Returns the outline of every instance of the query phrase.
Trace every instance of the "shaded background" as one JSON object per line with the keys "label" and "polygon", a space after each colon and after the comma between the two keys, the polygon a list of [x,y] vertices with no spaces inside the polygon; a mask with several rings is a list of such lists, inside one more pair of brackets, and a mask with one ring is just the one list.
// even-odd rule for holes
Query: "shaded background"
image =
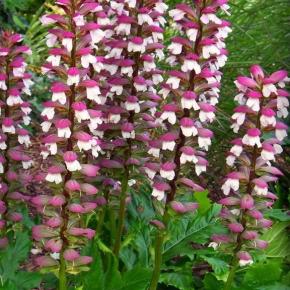
{"label": "shaded background", "polygon": [[[290,72],[290,0],[231,0],[230,4],[231,8],[231,16],[222,15],[224,18],[232,22],[233,32],[227,40],[227,47],[230,53],[228,63],[223,69],[224,76],[220,102],[218,112],[218,117],[212,128],[215,132],[215,140],[210,152],[211,165],[215,164],[208,172],[205,182],[211,193],[212,199],[217,199],[220,193],[216,188],[222,174],[226,171],[225,164],[225,153],[228,148],[232,135],[229,129],[229,120],[234,106],[233,99],[236,93],[233,81],[238,75],[247,74],[249,66],[255,63],[259,64],[269,73],[279,69],[286,69]],[[0,0],[0,27],[6,29],[12,29],[25,35],[25,42],[32,48],[33,56],[29,58],[30,69],[34,72],[35,85],[33,89],[32,102],[35,107],[34,118],[37,118],[38,113],[41,109],[41,104],[48,96],[48,83],[45,77],[39,74],[39,66],[46,57],[46,48],[45,41],[46,29],[39,24],[39,16],[48,11],[54,11],[53,0]],[[277,207],[289,207],[290,170],[289,159],[290,161],[289,137],[284,144],[284,157],[278,160],[279,168],[284,172],[285,176],[275,187],[274,191],[278,193],[280,197]],[[172,7],[177,3],[190,1],[171,0],[165,2]],[[286,122],[290,125],[289,118]],[[168,34],[171,35],[170,28]],[[165,41],[169,40],[168,36]]]}

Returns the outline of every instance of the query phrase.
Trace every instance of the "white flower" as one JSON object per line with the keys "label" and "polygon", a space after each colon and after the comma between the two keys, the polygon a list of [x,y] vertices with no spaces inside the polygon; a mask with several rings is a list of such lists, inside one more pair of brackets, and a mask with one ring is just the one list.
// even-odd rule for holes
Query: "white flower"
{"label": "white flower", "polygon": [[196,74],[199,74],[201,72],[201,68],[197,61],[193,60],[189,60],[185,59],[183,65],[181,66],[181,70],[184,72],[186,72],[194,70]]}
{"label": "white flower", "polygon": [[121,85],[115,85],[111,86],[110,90],[112,93],[116,93],[117,96],[122,95],[123,90],[123,86]]}
{"label": "white flower", "polygon": [[155,157],[158,158],[159,158],[160,154],[160,149],[158,148],[151,148],[148,150],[148,154],[150,154]]}
{"label": "white flower", "polygon": [[57,133],[58,137],[63,138],[61,137],[66,138],[70,138],[71,134],[71,131],[69,127],[65,127],[67,128],[59,128],[57,129]]}
{"label": "white flower", "polygon": [[46,116],[48,120],[52,120],[54,118],[55,112],[54,108],[52,107],[46,107],[48,108],[44,108],[41,114],[41,116]]}
{"label": "white flower", "polygon": [[2,124],[2,129],[3,133],[8,133],[15,134],[15,129],[14,125],[8,126],[6,126]]}
{"label": "white flower", "polygon": [[263,160],[264,159],[266,161],[275,160],[275,157],[274,152],[271,152],[263,149],[261,152],[261,156]]}
{"label": "white flower", "polygon": [[4,142],[0,142],[0,149],[2,150],[6,150],[7,146],[8,145]]}
{"label": "white flower", "polygon": [[166,82],[166,84],[171,85],[172,89],[177,89],[179,88],[180,80],[179,78],[172,76],[171,77],[170,76]]}
{"label": "white flower", "polygon": [[237,191],[239,188],[239,179],[236,179],[228,178],[222,186],[222,188],[221,188],[224,194],[227,195],[229,194],[231,189],[234,191]]}
{"label": "white flower", "polygon": [[183,109],[189,109],[193,108],[195,111],[200,109],[200,108],[195,99],[191,99],[181,98],[181,105]]}
{"label": "white flower", "polygon": [[91,141],[84,141],[78,140],[77,143],[77,145],[80,151],[85,150],[83,151],[87,151],[90,150],[92,146]]}
{"label": "white flower", "polygon": [[244,123],[245,119],[245,115],[247,114],[240,112],[236,112],[232,115],[232,119],[236,121],[236,123],[240,126]]}
{"label": "white flower", "polygon": [[91,29],[90,34],[92,41],[92,43],[95,44],[99,43],[105,36],[105,32],[103,30],[99,29],[94,29],[96,30],[92,30]]}
{"label": "white flower", "polygon": [[47,62],[49,62],[53,65],[51,66],[58,66],[60,65],[61,55],[51,55],[47,58]]}
{"label": "white flower", "polygon": [[90,118],[90,116],[87,110],[83,110],[81,111],[75,111],[75,116],[77,119],[78,123],[81,123],[82,120],[89,120]]}
{"label": "white flower", "polygon": [[41,123],[42,131],[46,133],[48,132],[50,128],[52,123],[47,121],[45,121]]}
{"label": "white flower", "polygon": [[268,97],[272,94],[270,93],[273,93],[277,95],[277,89],[274,84],[264,84],[263,87],[262,92],[264,97]]}
{"label": "white flower", "polygon": [[208,247],[212,247],[215,251],[219,245],[217,244],[219,243],[214,242],[210,242],[212,243],[209,243]]}
{"label": "white flower", "polygon": [[177,119],[176,116],[175,112],[164,111],[161,115],[160,117],[164,122],[164,120],[168,120],[169,123],[173,125],[175,124]]}
{"label": "white flower", "polygon": [[268,187],[263,187],[263,188],[256,185],[255,184],[253,191],[254,189],[254,192],[258,195],[262,196],[266,196],[268,192]]}
{"label": "white flower", "polygon": [[175,146],[175,141],[163,141],[162,144],[162,150],[166,150],[173,151]]}
{"label": "white flower", "polygon": [[189,127],[185,127],[181,126],[181,130],[183,135],[187,137],[194,136],[195,136],[199,133],[198,132],[195,126]]}
{"label": "white flower", "polygon": [[198,143],[200,148],[204,148],[207,152],[208,151],[209,147],[211,144],[211,139],[206,137],[200,137],[199,135],[198,139]]}
{"label": "white flower", "polygon": [[178,9],[174,9],[170,11],[169,12],[170,17],[172,17],[174,21],[178,21],[183,19],[185,14],[186,13]]}
{"label": "white flower", "polygon": [[196,164],[195,167],[195,171],[198,177],[203,171],[204,173],[206,170],[206,166],[204,165]]}
{"label": "white flower", "polygon": [[138,14],[138,24],[141,25],[145,24],[146,22],[148,25],[152,25],[153,23],[153,21],[149,14]]}
{"label": "white flower", "polygon": [[233,166],[236,159],[237,158],[233,155],[228,155],[226,158],[226,164],[229,166]]}
{"label": "white flower", "polygon": [[128,52],[139,52],[144,53],[145,51],[145,45],[143,44],[136,44],[130,41],[129,40],[128,47]]}
{"label": "white flower", "polygon": [[28,169],[33,165],[33,161],[31,160],[27,161],[22,161],[22,165],[23,169]]}
{"label": "white flower", "polygon": [[235,145],[231,147],[230,152],[234,154],[235,156],[239,157],[243,150],[243,147],[239,145]]}
{"label": "white flower", "polygon": [[182,153],[180,157],[180,162],[181,164],[185,164],[186,162],[190,162],[197,163],[198,161],[198,160],[195,155],[188,155],[184,153]]}
{"label": "white flower", "polygon": [[256,146],[260,148],[261,146],[260,138],[259,136],[253,137],[250,136],[246,134],[243,138],[242,140],[243,144],[250,146],[253,146],[258,145]]}
{"label": "white flower", "polygon": [[49,47],[53,47],[55,44],[57,40],[57,36],[53,34],[49,33],[46,35],[46,45]]}
{"label": "white flower", "polygon": [[4,81],[0,81],[0,89],[5,90],[7,90],[7,87],[5,81],[3,80]]}
{"label": "white flower", "polygon": [[57,144],[55,143],[48,143],[50,144],[46,144],[47,148],[51,155],[56,155],[57,153]]}
{"label": "white flower", "polygon": [[65,105],[66,103],[66,96],[65,92],[59,92],[57,93],[53,93],[52,96],[52,101],[54,102],[58,101],[60,104]]}
{"label": "white flower", "polygon": [[28,147],[31,143],[29,135],[18,135],[18,142],[21,144],[25,144],[26,147]]}
{"label": "white flower", "polygon": [[53,182],[57,184],[60,184],[62,181],[62,177],[60,173],[52,174],[53,173],[48,173],[46,176],[45,180],[49,182]]}
{"label": "white flower", "polygon": [[72,86],[70,85],[76,84],[74,85],[78,85],[78,84],[80,80],[80,78],[79,74],[75,75],[68,75],[67,81],[67,85]]}
{"label": "white flower", "polygon": [[131,139],[129,138],[134,139],[135,137],[135,131],[128,132],[122,131],[122,137],[126,139]]}
{"label": "white flower", "polygon": [[89,100],[93,100],[98,104],[100,104],[101,99],[100,101],[99,95],[101,94],[100,90],[98,86],[93,86],[95,87],[87,87],[86,90],[87,97]]}
{"label": "white flower", "polygon": [[86,54],[88,55],[83,55],[81,58],[81,64],[83,68],[88,68],[90,64],[94,64],[96,61],[96,57],[90,54]]}
{"label": "white flower", "polygon": [[75,160],[71,162],[65,162],[67,169],[67,170],[71,172],[81,170],[81,165],[78,160]]}
{"label": "white flower", "polygon": [[220,52],[220,51],[216,45],[207,45],[202,47],[202,54],[204,59],[206,59],[210,58],[211,55],[219,54]]}
{"label": "white flower", "polygon": [[164,191],[159,190],[155,188],[153,188],[152,195],[152,196],[158,198],[156,199],[160,201],[164,199],[165,195]]}
{"label": "white flower", "polygon": [[174,170],[170,170],[170,171],[160,169],[160,173],[161,177],[166,179],[169,180],[173,180],[175,176],[175,174]]}
{"label": "white flower", "polygon": [[258,112],[260,109],[260,102],[258,98],[248,98],[246,102],[246,105],[254,111]]}
{"label": "white flower", "polygon": [[168,50],[169,50],[171,54],[177,55],[181,54],[182,50],[182,44],[174,42],[172,43],[168,46]]}
{"label": "white flower", "polygon": [[72,40],[72,38],[64,38],[62,41],[62,45],[66,48],[68,52],[71,52],[72,50],[73,45]]}
{"label": "white flower", "polygon": [[129,24],[125,23],[120,23],[122,24],[117,25],[115,29],[117,35],[130,35],[131,31],[131,24],[127,23]]}
{"label": "white flower", "polygon": [[192,29],[188,29],[186,32],[187,37],[192,41],[195,42],[197,37],[198,31],[197,29],[191,28]]}
{"label": "white flower", "polygon": [[6,102],[8,106],[12,106],[20,104],[24,103],[23,102],[23,101],[20,96],[8,96],[7,100],[6,101]]}
{"label": "white flower", "polygon": [[244,260],[240,259],[239,262],[239,264],[241,267],[253,264],[253,260]]}

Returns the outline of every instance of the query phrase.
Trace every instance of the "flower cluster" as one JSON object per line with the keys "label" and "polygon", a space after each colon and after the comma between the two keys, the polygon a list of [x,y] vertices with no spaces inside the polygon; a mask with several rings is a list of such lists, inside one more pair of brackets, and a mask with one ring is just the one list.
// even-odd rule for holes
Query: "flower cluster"
{"label": "flower cluster", "polygon": [[[221,9],[227,9],[226,1],[196,1],[193,7],[186,4],[177,4],[175,8],[168,13],[173,19],[173,27],[178,31],[177,36],[173,37],[168,47],[169,55],[166,60],[172,69],[166,72],[166,80],[162,85],[160,92],[163,98],[161,110],[156,113],[157,121],[163,132],[158,139],[150,140],[148,153],[153,156],[152,161],[145,164],[145,171],[153,183],[153,196],[160,200],[166,199],[167,204],[174,200],[178,184],[191,190],[198,191],[203,189],[192,180],[186,177],[186,171],[192,176],[190,168],[194,167],[197,176],[206,171],[207,163],[204,151],[208,151],[213,133],[206,127],[215,120],[215,106],[218,102],[220,89],[221,73],[219,69],[224,66],[227,59],[227,52],[225,48],[225,39],[231,31],[230,23],[217,17],[217,12]],[[159,166],[159,157],[162,161]]]}
{"label": "flower cluster", "polygon": [[30,133],[25,127],[30,124],[30,119],[29,114],[31,110],[29,102],[25,101],[24,95],[30,96],[30,87],[33,83],[31,80],[31,75],[26,72],[26,65],[24,55],[26,54],[31,55],[31,50],[26,46],[21,44],[23,38],[21,35],[5,31],[0,34],[0,121],[1,125],[0,132],[0,199],[0,213],[1,217],[0,222],[0,228],[1,234],[0,243],[0,247],[5,247],[8,241],[5,236],[7,225],[19,222],[22,218],[21,214],[15,211],[13,204],[15,201],[28,200],[24,194],[25,182],[24,170],[29,169],[33,163],[30,156],[26,151],[31,144]]}
{"label": "flower cluster", "polygon": [[102,112],[103,123],[96,127],[94,133],[102,139],[102,147],[106,153],[106,158],[100,159],[99,164],[102,169],[103,181],[103,187],[107,190],[111,184],[112,191],[119,192],[120,205],[119,210],[119,223],[114,252],[118,254],[124,222],[125,202],[129,185],[135,182],[133,178],[137,168],[141,165],[140,156],[146,155],[144,142],[148,141],[149,134],[145,132],[155,127],[154,122],[154,116],[160,98],[156,93],[156,86],[163,81],[162,71],[157,68],[156,62],[163,59],[163,28],[165,21],[163,15],[168,7],[162,1],[103,1],[102,4],[106,13],[110,18],[106,20],[107,27],[105,38],[103,42],[104,57],[99,59],[102,64],[101,74],[106,81],[101,88],[102,96],[99,101],[99,108]]}
{"label": "flower cluster", "polygon": [[271,220],[264,218],[264,211],[271,206],[278,197],[270,191],[269,183],[274,182],[282,175],[281,171],[272,165],[277,155],[282,152],[281,143],[287,134],[287,126],[277,119],[287,117],[289,103],[288,99],[289,93],[283,89],[288,79],[286,71],[277,71],[269,76],[265,75],[261,67],[254,64],[250,69],[251,77],[239,76],[235,82],[239,93],[235,98],[238,104],[232,117],[232,127],[235,133],[240,132],[240,137],[233,140],[231,148],[226,160],[232,170],[226,177],[222,187],[223,193],[228,196],[219,201],[224,206],[221,215],[230,232],[229,236],[214,235],[212,246],[216,247],[221,243],[231,243],[237,260],[241,266],[253,263],[253,259],[248,251],[255,248],[265,249],[268,243],[259,238],[259,234],[272,225]]}
{"label": "flower cluster", "polygon": [[[160,135],[156,134],[148,143],[149,148],[148,153],[152,156],[151,160],[144,165],[144,169],[152,183],[152,196],[161,201],[165,201],[165,207],[161,210],[162,221],[155,220],[151,222],[160,229],[156,233],[155,254],[155,264],[149,290],[156,289],[160,273],[162,246],[170,215],[170,208],[178,214],[184,214],[194,211],[197,207],[196,203],[178,201],[176,197],[179,191],[203,191],[202,187],[193,180],[193,175],[198,176],[206,171],[208,162],[205,157],[211,143],[213,132],[206,127],[215,120],[215,106],[218,102],[220,89],[220,84],[222,73],[218,70],[224,66],[227,59],[227,51],[225,47],[225,39],[231,31],[230,23],[219,18],[216,13],[221,9],[225,11],[229,8],[226,1],[213,1],[194,1],[193,5],[182,3],[177,5],[169,14],[173,20],[172,26],[177,32],[168,45],[168,56],[166,60],[171,69],[166,72],[165,80],[159,92],[163,99],[160,110],[155,113],[155,122],[159,128]],[[194,167],[195,174],[191,171]]]}
{"label": "flower cluster", "polygon": [[33,236],[40,246],[45,245],[42,254],[35,259],[36,264],[41,267],[45,266],[59,268],[61,283],[64,283],[63,271],[76,273],[82,266],[91,262],[91,257],[81,256],[80,250],[87,240],[93,238],[95,231],[85,226],[84,215],[92,213],[98,206],[96,196],[98,189],[91,183],[98,173],[99,169],[91,157],[99,154],[99,139],[92,134],[101,121],[102,112],[95,108],[102,98],[99,87],[100,80],[94,73],[99,70],[100,63],[97,56],[98,49],[105,34],[106,17],[101,6],[95,2],[76,0],[57,0],[59,14],[50,14],[42,16],[41,23],[52,26],[48,33],[46,42],[49,48],[49,55],[46,62],[42,67],[42,71],[53,80],[50,90],[52,95],[51,100],[44,103],[44,108],[41,114],[43,121],[41,125],[43,132],[41,154],[45,160],[46,172],[37,177],[50,184],[53,191],[52,195],[42,194],[32,198],[32,203],[43,216],[43,224],[35,226],[33,230]]}

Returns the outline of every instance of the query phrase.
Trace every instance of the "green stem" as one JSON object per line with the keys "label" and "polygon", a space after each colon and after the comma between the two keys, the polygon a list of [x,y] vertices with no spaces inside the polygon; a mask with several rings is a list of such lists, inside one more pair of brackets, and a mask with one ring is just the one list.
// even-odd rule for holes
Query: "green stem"
{"label": "green stem", "polygon": [[236,260],[235,259],[235,263],[234,261],[233,264],[231,268],[230,272],[225,285],[224,290],[230,290],[233,282],[234,280],[235,274],[237,267],[238,264]]}
{"label": "green stem", "polygon": [[155,255],[154,268],[150,284],[149,289],[149,290],[153,290],[157,289],[158,281],[159,281],[160,273],[162,262],[162,253],[164,238],[164,232],[159,231],[159,232],[157,235],[155,245]]}
{"label": "green stem", "polygon": [[60,259],[59,276],[59,290],[67,290],[67,283],[66,270],[66,266],[65,261],[63,256],[63,252],[61,252],[60,255]]}
{"label": "green stem", "polygon": [[125,218],[126,206],[126,197],[128,186],[129,173],[129,169],[125,167],[125,172],[121,185],[120,204],[119,212],[118,217],[118,226],[115,238],[115,242],[113,250],[114,254],[118,257],[121,246],[121,240],[124,227]]}
{"label": "green stem", "polygon": [[155,247],[154,258],[155,256],[154,262],[154,266],[153,273],[151,279],[150,285],[148,289],[149,290],[156,290],[157,288],[161,270],[162,261],[162,257],[163,245],[165,237],[166,231],[168,225],[169,219],[168,207],[166,205],[164,212],[163,219],[163,223],[165,227],[165,229],[163,230],[159,230],[156,237],[155,243]]}

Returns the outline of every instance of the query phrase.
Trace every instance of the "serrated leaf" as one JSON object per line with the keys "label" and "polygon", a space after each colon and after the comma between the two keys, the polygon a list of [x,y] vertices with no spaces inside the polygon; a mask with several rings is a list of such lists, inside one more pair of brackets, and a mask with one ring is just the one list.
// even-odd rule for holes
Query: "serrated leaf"
{"label": "serrated leaf", "polygon": [[229,267],[229,265],[224,261],[218,258],[213,257],[201,256],[201,258],[202,258],[211,265],[213,270],[214,270],[215,274],[219,275],[223,275],[224,274],[228,271]]}
{"label": "serrated leaf", "polygon": [[211,208],[212,202],[208,197],[208,191],[205,191],[201,192],[196,192],[195,191],[194,196],[198,203],[199,207],[198,206],[198,211],[202,214],[204,214]]}
{"label": "serrated leaf", "polygon": [[192,251],[191,242],[199,243],[203,243],[207,242],[212,233],[221,231],[223,229],[219,225],[216,217],[219,212],[221,207],[215,203],[205,216],[199,214],[178,220],[176,220],[169,224],[169,238],[164,247],[163,254],[163,260],[166,261],[177,255],[183,256],[188,255],[186,256],[192,255]]}
{"label": "serrated leaf", "polygon": [[275,224],[274,224],[271,229],[267,230],[267,232],[260,238],[267,241],[268,241],[269,245],[265,251],[266,256],[274,258],[279,258],[279,257],[283,258],[289,255],[290,241],[289,236],[286,229],[290,224],[290,222],[279,222]]}
{"label": "serrated leaf", "polygon": [[253,266],[249,267],[246,273],[244,278],[243,283],[244,284],[248,286],[256,286],[265,285],[271,282],[279,281],[282,272],[281,265],[282,260],[278,260],[274,259],[276,260],[269,260],[265,263],[255,264]]}
{"label": "serrated leaf", "polygon": [[194,290],[193,281],[192,276],[190,271],[188,272],[176,272],[162,273],[160,276],[160,277],[159,281],[167,285],[168,286],[173,286],[180,290],[187,290],[189,289]]}

